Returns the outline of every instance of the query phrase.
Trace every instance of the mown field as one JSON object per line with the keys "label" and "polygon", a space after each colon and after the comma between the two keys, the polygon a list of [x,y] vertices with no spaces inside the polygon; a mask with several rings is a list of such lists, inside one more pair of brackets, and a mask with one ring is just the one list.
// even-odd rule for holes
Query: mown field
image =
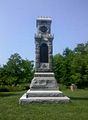
{"label": "mown field", "polygon": [[56,103],[50,104],[40,104],[38,103],[36,104],[32,103],[34,104],[23,105],[19,105],[19,99],[23,94],[26,91],[18,92],[0,92],[0,120],[88,120],[88,89],[83,90],[82,88],[81,90],[77,90],[73,92],[69,90],[64,90],[63,92],[68,96],[71,98],[71,102],[66,104],[54,104]]}

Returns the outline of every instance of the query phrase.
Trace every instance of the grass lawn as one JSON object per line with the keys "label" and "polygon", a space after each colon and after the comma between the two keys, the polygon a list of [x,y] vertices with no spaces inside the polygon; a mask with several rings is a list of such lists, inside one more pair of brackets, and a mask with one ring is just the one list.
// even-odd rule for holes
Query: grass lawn
{"label": "grass lawn", "polygon": [[71,102],[66,104],[54,104],[56,103],[50,104],[38,104],[40,103],[35,104],[19,105],[19,99],[23,94],[26,91],[20,92],[16,92],[10,93],[12,92],[4,93],[0,93],[0,120],[88,120],[88,89],[84,89],[86,90],[77,90],[73,92],[69,90],[64,90],[63,92],[68,96],[71,98]]}

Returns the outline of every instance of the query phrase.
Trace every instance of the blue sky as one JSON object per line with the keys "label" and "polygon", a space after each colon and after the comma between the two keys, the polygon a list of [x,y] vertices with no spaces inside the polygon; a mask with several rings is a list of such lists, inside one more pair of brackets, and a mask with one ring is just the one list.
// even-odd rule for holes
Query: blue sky
{"label": "blue sky", "polygon": [[23,59],[27,58],[30,60],[34,60],[35,58],[35,52],[34,35],[36,31],[36,18],[39,16],[51,16],[52,18],[52,34],[54,34],[53,49],[54,54],[58,53],[62,53],[65,48],[68,47],[72,49],[74,49],[78,43],[84,43],[88,41],[88,0],[0,0],[0,63],[1,65],[6,63],[11,54],[18,53],[20,54]]}

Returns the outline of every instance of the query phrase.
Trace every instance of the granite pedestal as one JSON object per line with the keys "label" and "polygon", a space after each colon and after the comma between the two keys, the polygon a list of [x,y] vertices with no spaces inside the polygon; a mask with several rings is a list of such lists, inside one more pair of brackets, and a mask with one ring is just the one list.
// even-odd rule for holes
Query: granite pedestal
{"label": "granite pedestal", "polygon": [[20,99],[19,102],[20,104],[35,103],[53,103],[51,102],[60,103],[68,103],[70,99],[66,96],[64,96],[64,94],[60,91],[58,90],[58,86],[56,80],[54,76],[54,73],[35,73],[35,75],[31,83],[30,88]]}

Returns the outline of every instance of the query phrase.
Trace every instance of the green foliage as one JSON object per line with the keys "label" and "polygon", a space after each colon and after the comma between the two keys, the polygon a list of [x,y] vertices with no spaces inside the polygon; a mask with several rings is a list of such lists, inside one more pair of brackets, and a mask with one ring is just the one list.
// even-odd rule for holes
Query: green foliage
{"label": "green foliage", "polygon": [[55,55],[54,58],[54,70],[56,78],[59,83],[62,83],[68,86],[69,85],[73,84],[72,83],[76,84],[79,88],[86,87],[88,87],[88,43],[84,43],[86,44],[78,44],[76,48],[73,50],[68,49],[70,48],[66,48],[63,53],[63,55],[59,54]]}
{"label": "green foliage", "polygon": [[9,57],[11,58],[9,58],[7,63],[5,64],[7,65],[2,65],[4,66],[0,68],[0,85],[4,85],[17,86],[17,84],[25,83],[29,83],[31,80],[33,76],[33,66],[32,62],[26,59],[27,60],[22,59],[20,55],[17,53],[14,54]]}

